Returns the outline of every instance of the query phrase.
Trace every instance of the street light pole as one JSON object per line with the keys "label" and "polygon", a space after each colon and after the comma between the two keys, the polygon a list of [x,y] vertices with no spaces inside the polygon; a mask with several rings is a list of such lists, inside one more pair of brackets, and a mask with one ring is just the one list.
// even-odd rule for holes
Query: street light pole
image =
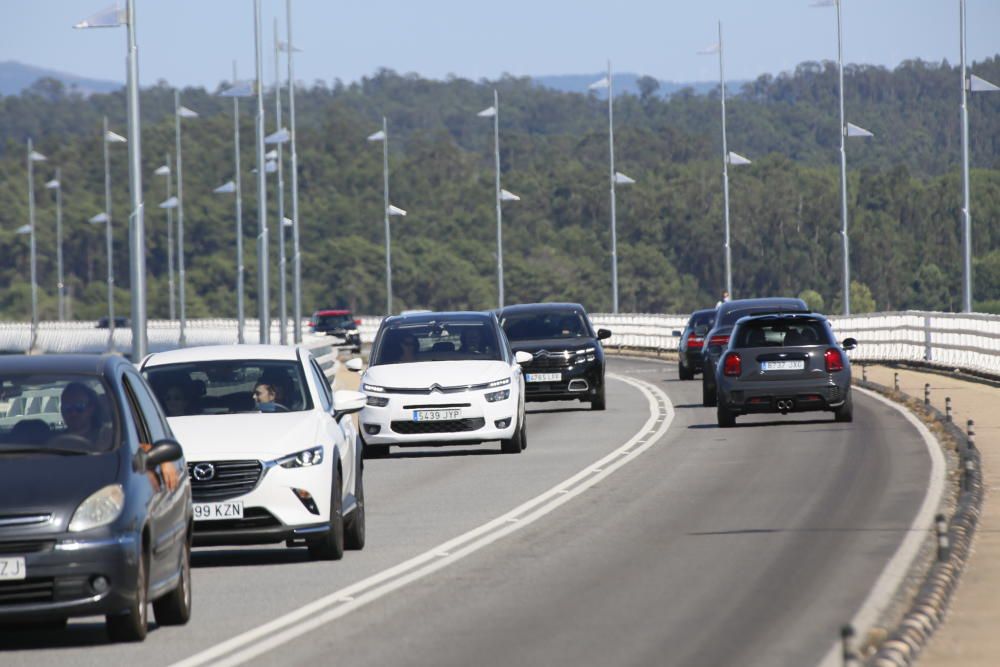
{"label": "street light pole", "polygon": [[722,143],[723,153],[724,199],[724,223],[725,269],[726,291],[731,295],[733,294],[731,252],[730,220],[729,187],[728,168],[729,158],[727,144],[726,119],[726,94],[724,70],[724,60],[721,21],[718,21],[719,46],[720,92],[721,104]]}
{"label": "street light pole", "polygon": [[966,57],[966,0],[960,0],[960,49],[962,90],[961,95],[962,160],[963,190],[962,227],[963,249],[963,312],[972,312],[972,278],[971,223],[969,169],[969,148],[968,125]]}
{"label": "street light pole", "polygon": [[[287,342],[286,264],[284,217],[283,145],[278,142],[277,149],[277,198],[278,212],[279,278],[279,343],[286,346]],[[275,132],[282,130],[281,118],[281,88],[278,21],[276,17],[273,22],[274,30],[275,97],[276,121]]]}
{"label": "street light pole", "polygon": [[179,346],[183,347],[186,343],[186,283],[184,237],[183,178],[182,142],[181,137],[181,118],[196,118],[198,114],[180,104],[179,90],[175,90],[175,126],[177,189],[177,250],[179,289]]}
{"label": "street light pole", "polygon": [[34,350],[37,344],[38,328],[38,304],[37,271],[36,236],[35,223],[35,204],[33,170],[33,162],[46,160],[45,156],[34,151],[32,140],[29,136],[27,143],[28,186],[29,196],[29,253],[31,289],[31,307],[32,305],[29,351]]}
{"label": "street light pole", "polygon": [[61,168],[55,168],[55,178],[46,184],[46,189],[54,189],[56,193],[56,235],[57,257],[57,285],[58,307],[58,318],[60,322],[65,321],[65,292],[63,258],[62,219]]}
{"label": "street light pole", "polygon": [[264,149],[265,123],[263,96],[261,13],[260,0],[254,0],[255,50],[255,66],[257,99],[256,120],[256,148],[258,200],[258,235],[257,240],[258,280],[259,342],[263,344],[270,343],[269,287],[268,278],[268,231],[266,217],[266,179]]}
{"label": "street light pole", "polygon": [[109,349],[113,349],[114,345],[115,321],[114,296],[113,247],[112,211],[109,150],[110,136],[107,117],[103,116],[102,144],[103,148],[105,199],[105,228],[107,259],[108,320],[109,335],[108,342]]}
{"label": "street light pole", "polygon": [[847,196],[846,143],[847,129],[845,115],[844,97],[842,31],[841,0],[835,0],[837,19],[838,63],[838,88],[840,123],[840,157],[842,237],[843,271],[843,315],[850,315],[850,273]]}
{"label": "street light pole", "polygon": [[494,125],[495,169],[495,184],[497,228],[497,262],[498,284],[498,302],[500,309],[505,305],[504,292],[502,237],[502,219],[499,140],[499,115],[498,92],[494,89]]}
{"label": "street light pole", "polygon": [[[245,272],[243,246],[242,213],[242,185],[239,126],[239,97],[233,96],[234,138],[234,154],[235,172],[234,176],[235,196],[236,234],[237,256],[237,303],[238,325],[238,344],[245,344],[244,276]],[[236,62],[233,61],[233,80],[235,86],[237,82]]]}
{"label": "street light pole", "polygon": [[131,293],[133,346],[132,360],[138,362],[147,355],[146,277],[144,217],[141,164],[141,134],[138,71],[138,59],[136,39],[136,17],[134,0],[127,0],[128,65],[127,69],[128,117],[129,174],[132,211],[130,221]]}
{"label": "street light pole", "polygon": [[294,72],[293,65],[294,43],[292,39],[292,15],[291,0],[286,0],[287,60],[289,100],[290,132],[290,157],[292,204],[293,275],[293,327],[294,341],[298,343],[302,342],[302,302],[300,236],[297,165]]}
{"label": "street light pole", "polygon": [[[169,319],[172,321],[176,320],[174,262],[173,208],[166,208],[167,245],[168,265],[168,283]],[[172,188],[171,156],[168,151],[165,155],[165,164],[155,170],[154,174],[166,177],[165,186],[166,184],[165,200],[170,199]]]}
{"label": "street light pole", "polygon": [[610,60],[609,59],[607,77],[608,99],[609,145],[610,193],[611,228],[612,276],[613,313],[618,315],[618,280],[616,226],[616,203],[614,153],[613,124],[613,83]]}

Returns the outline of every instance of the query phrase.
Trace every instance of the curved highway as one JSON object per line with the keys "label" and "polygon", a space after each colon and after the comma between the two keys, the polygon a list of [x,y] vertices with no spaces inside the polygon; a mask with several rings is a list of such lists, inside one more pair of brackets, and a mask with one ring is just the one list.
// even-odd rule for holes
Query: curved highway
{"label": "curved highway", "polygon": [[499,446],[395,451],[390,458],[366,462],[368,546],[336,563],[310,563],[304,549],[250,548],[199,550],[194,555],[194,617],[186,628],[154,628],[143,645],[109,645],[100,619],[74,620],[64,632],[0,632],[3,665],[111,665],[327,664],[332,661],[366,665],[817,665],[843,624],[852,618],[907,532],[926,494],[932,461],[917,431],[897,410],[856,393],[854,424],[837,424],[827,414],[740,418],[735,429],[717,429],[714,409],[700,407],[700,382],[677,382],[675,366],[651,360],[610,359],[607,412],[597,413],[578,403],[529,404],[528,449],[519,456],[499,455]]}

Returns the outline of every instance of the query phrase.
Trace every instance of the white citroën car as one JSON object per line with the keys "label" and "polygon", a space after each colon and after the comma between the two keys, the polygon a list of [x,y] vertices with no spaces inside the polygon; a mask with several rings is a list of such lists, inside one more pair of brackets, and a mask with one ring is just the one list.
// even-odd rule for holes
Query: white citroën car
{"label": "white citro\u00ebn car", "polygon": [[499,440],[503,453],[520,453],[526,446],[526,430],[524,406],[524,381],[520,364],[531,361],[531,355],[523,352],[513,353],[494,312],[424,312],[386,318],[377,333],[368,367],[360,381],[368,403],[359,416],[366,457],[386,456],[391,446],[436,445],[465,445]]}
{"label": "white citro\u00ebn car", "polygon": [[153,354],[144,359],[140,369],[154,390],[186,455],[194,504],[194,540],[195,546],[285,543],[289,546],[307,546],[313,559],[340,559],[345,549],[362,549],[365,539],[365,514],[361,456],[353,420],[345,416],[363,409],[366,398],[361,392],[339,391],[334,394],[325,375],[308,350],[300,346],[255,345],[193,347]]}

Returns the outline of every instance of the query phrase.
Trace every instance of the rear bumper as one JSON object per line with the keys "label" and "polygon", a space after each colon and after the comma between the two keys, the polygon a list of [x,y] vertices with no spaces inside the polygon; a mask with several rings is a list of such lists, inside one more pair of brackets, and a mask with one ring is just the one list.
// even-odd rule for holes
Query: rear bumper
{"label": "rear bumper", "polygon": [[850,395],[849,384],[844,385],[834,382],[801,381],[797,382],[734,382],[719,387],[720,404],[734,412],[746,414],[757,413],[778,413],[834,410],[843,405]]}
{"label": "rear bumper", "polygon": [[[31,621],[117,613],[129,608],[136,593],[136,572],[139,554],[138,540],[132,534],[89,540],[60,540],[51,548],[40,552],[24,554],[27,579],[0,582],[0,621]],[[110,585],[103,592],[92,585],[96,577],[104,577]]]}
{"label": "rear bumper", "polygon": [[703,371],[703,356],[700,350],[696,352],[687,351],[679,353],[679,357],[680,361],[684,367],[692,372],[697,373]]}

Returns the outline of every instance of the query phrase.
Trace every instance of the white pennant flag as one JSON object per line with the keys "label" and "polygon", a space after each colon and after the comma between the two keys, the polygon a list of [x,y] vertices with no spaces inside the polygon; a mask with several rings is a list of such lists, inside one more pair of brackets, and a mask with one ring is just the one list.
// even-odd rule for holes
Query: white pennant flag
{"label": "white pennant flag", "polygon": [[367,137],[367,141],[374,142],[384,141],[386,139],[386,135],[384,131],[380,130],[372,134]]}
{"label": "white pennant flag", "polygon": [[732,151],[728,152],[728,160],[729,164],[734,166],[747,165],[752,164],[751,160]]}
{"label": "white pennant flag", "polygon": [[496,115],[496,111],[495,107],[491,106],[477,113],[477,116],[487,118],[491,118]]}
{"label": "white pennant flag", "polygon": [[592,83],[588,86],[588,90],[604,89],[609,87],[609,79],[605,76],[599,80]]}
{"label": "white pennant flag", "polygon": [[863,137],[865,138],[874,136],[873,133],[859,126],[855,125],[851,123],[847,123],[847,129],[846,136],[851,137]]}
{"label": "white pennant flag", "polygon": [[406,216],[407,212],[402,209],[390,204],[387,211],[390,216]]}
{"label": "white pennant flag", "polygon": [[1000,87],[975,75],[970,75],[970,92],[991,92],[1000,91]]}

